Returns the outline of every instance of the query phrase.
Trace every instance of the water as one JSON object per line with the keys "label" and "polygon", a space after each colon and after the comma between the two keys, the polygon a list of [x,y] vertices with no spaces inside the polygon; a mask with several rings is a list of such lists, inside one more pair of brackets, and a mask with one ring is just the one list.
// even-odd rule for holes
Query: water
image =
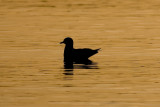
{"label": "water", "polygon": [[[3,107],[71,107],[159,107],[160,105],[160,51],[160,9],[159,5],[160,1],[156,0],[106,0],[84,0],[59,0],[33,0],[20,0],[1,0],[0,3],[0,106]],[[102,51],[90,58],[94,63],[91,65],[74,65],[74,69],[69,70],[64,69],[63,60],[63,53],[64,45],[59,44],[64,38],[69,36],[74,39],[74,48],[91,48],[93,49],[102,48]]]}

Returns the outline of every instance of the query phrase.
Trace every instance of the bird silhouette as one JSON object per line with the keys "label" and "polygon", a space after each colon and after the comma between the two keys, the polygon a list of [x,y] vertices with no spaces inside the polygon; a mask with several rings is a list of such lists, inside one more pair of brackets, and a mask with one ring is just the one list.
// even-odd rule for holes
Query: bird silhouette
{"label": "bird silhouette", "polygon": [[65,44],[64,55],[64,63],[68,64],[79,63],[92,63],[91,60],[87,59],[90,57],[97,53],[98,53],[98,52],[100,49],[101,48],[93,50],[88,48],[80,49],[74,49],[73,46],[73,39],[69,37],[68,37],[66,38],[65,38],[63,42],[59,43],[61,44],[63,43]]}

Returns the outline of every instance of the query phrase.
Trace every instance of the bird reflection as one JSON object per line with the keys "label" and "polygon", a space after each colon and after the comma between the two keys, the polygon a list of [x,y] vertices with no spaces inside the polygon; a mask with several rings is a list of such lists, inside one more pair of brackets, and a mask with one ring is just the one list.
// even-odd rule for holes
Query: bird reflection
{"label": "bird reflection", "polygon": [[72,63],[68,63],[64,62],[64,73],[62,74],[69,75],[74,75],[73,71],[75,70],[73,69],[99,69],[97,65],[98,64],[90,60],[84,60],[86,61],[81,61]]}
{"label": "bird reflection", "polygon": [[64,73],[62,74],[69,75],[73,75],[73,68],[74,70],[73,62],[65,63],[64,61]]}

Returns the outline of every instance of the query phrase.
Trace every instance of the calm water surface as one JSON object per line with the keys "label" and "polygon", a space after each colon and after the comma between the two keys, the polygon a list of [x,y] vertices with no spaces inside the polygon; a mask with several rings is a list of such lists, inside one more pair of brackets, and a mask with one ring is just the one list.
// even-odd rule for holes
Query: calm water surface
{"label": "calm water surface", "polygon": [[[160,107],[160,26],[160,0],[84,0],[33,0],[1,0],[0,3],[0,106],[3,107]],[[90,48],[94,49],[98,48],[102,48],[101,52],[90,58],[94,63],[91,65],[74,65],[74,69],[70,70],[64,69],[63,60],[63,53],[64,45],[58,44],[67,36],[74,38],[74,48]]]}

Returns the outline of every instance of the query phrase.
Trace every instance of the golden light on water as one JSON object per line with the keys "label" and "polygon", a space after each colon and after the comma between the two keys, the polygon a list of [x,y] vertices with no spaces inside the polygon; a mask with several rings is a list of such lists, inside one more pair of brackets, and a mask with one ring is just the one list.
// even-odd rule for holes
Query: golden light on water
{"label": "golden light on water", "polygon": [[[1,0],[0,3],[0,107],[54,107],[125,107],[159,107],[160,103],[160,48],[160,9],[159,5],[160,1],[156,0],[102,0],[33,0],[13,0]],[[74,69],[68,70],[64,69],[63,60],[63,55],[64,45],[58,44],[67,36],[74,38],[74,48],[90,48],[94,49],[101,48],[102,50],[97,54],[90,58],[94,63],[91,65],[74,65]]]}

